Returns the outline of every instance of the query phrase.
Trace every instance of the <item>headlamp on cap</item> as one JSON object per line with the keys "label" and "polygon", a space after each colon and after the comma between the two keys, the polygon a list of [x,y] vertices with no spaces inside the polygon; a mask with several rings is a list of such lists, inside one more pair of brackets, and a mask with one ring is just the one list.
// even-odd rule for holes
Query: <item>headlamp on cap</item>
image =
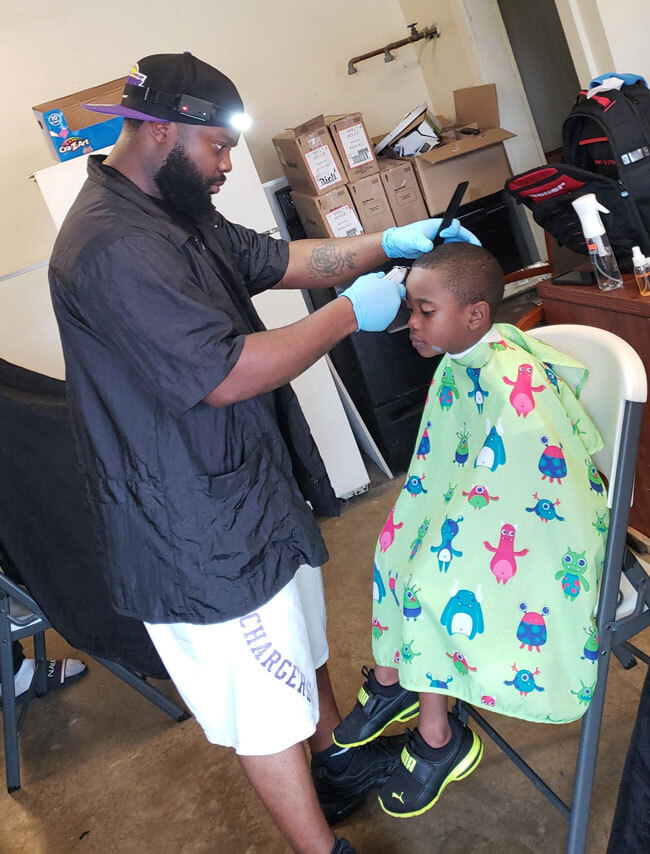
{"label": "headlamp on cap", "polygon": [[231,126],[235,129],[241,132],[247,131],[252,126],[252,118],[247,114],[242,112],[240,113],[234,113],[231,118]]}
{"label": "headlamp on cap", "polygon": [[[237,112],[209,101],[185,94],[177,96],[170,96],[157,90],[147,89],[144,94],[144,101],[152,101],[165,104],[185,116],[212,125],[231,127],[239,131],[247,130],[251,126],[252,122],[249,116],[241,111]],[[174,103],[169,103],[173,97]]]}
{"label": "headlamp on cap", "polygon": [[126,79],[120,104],[83,104],[84,108],[90,111],[142,121],[162,121],[232,128],[238,131],[248,129],[252,120],[243,114],[243,104],[236,87],[224,74],[186,52],[182,54],[157,54],[145,57],[133,65]]}

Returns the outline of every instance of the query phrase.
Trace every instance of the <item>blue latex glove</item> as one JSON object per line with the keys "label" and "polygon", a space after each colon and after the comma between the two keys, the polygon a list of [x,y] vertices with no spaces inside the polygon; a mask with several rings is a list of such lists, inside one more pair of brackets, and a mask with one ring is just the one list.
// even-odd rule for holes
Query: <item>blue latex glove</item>
{"label": "blue latex glove", "polygon": [[608,77],[617,77],[624,80],[624,85],[632,85],[638,82],[643,83],[647,88],[647,83],[644,77],[640,75],[628,73],[608,72],[609,73],[602,74],[592,79],[589,88],[593,88],[603,83]]}
{"label": "blue latex glove", "polygon": [[[433,240],[437,235],[442,221],[440,217],[408,224],[404,226],[389,228],[383,233],[382,244],[383,251],[390,258],[399,258],[416,259],[422,254],[430,252],[433,248]],[[459,221],[454,219],[448,228],[444,230],[441,234],[445,242],[467,242],[480,246],[480,241],[469,231],[460,225]]]}
{"label": "blue latex glove", "polygon": [[367,274],[360,277],[344,292],[338,296],[348,298],[352,303],[358,326],[357,331],[377,332],[385,330],[395,318],[400,307],[401,301],[407,293],[404,285],[391,280],[384,280],[385,274],[381,272]]}

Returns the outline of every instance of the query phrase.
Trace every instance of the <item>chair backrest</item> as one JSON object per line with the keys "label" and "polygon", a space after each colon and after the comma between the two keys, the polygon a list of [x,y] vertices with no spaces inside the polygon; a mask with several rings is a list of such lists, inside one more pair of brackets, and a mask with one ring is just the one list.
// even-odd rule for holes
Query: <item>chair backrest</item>
{"label": "chair backrest", "polygon": [[[591,326],[564,324],[535,328],[527,333],[580,361],[589,371],[589,376],[579,399],[600,431],[605,447],[593,457],[594,463],[612,484],[620,449],[624,405],[626,401],[644,403],[647,399],[647,382],[645,368],[638,354],[627,342],[610,332]],[[608,496],[608,504],[611,509],[613,497],[611,489]]]}

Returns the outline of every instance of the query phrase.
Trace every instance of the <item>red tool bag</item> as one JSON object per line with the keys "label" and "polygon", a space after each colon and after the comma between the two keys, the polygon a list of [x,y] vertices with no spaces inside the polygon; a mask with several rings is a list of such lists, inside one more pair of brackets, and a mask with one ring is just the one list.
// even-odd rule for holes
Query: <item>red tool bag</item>
{"label": "red tool bag", "polygon": [[645,255],[650,255],[650,94],[644,82],[636,82],[618,89],[602,90],[588,99],[586,90],[580,92],[572,109],[563,126],[563,151],[565,163],[542,166],[513,177],[506,182],[505,188],[516,200],[530,208],[537,223],[555,237],[559,243],[581,254],[588,254],[579,219],[571,204],[572,200],[592,192],[611,213],[601,215],[613,249],[622,268],[631,269],[631,248],[638,244]]}

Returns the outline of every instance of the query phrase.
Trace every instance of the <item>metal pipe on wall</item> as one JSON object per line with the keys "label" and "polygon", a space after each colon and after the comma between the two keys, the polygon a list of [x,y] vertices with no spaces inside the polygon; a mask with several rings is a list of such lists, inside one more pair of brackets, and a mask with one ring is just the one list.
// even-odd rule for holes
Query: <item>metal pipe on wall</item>
{"label": "metal pipe on wall", "polygon": [[390,51],[406,45],[411,44],[425,38],[429,40],[440,37],[440,31],[436,24],[431,26],[421,31],[417,31],[417,23],[407,25],[412,35],[400,40],[390,43],[385,46],[358,56],[351,58],[348,63],[348,75],[356,74],[358,70],[355,66],[355,63],[383,54],[385,62],[391,62],[396,58]]}

